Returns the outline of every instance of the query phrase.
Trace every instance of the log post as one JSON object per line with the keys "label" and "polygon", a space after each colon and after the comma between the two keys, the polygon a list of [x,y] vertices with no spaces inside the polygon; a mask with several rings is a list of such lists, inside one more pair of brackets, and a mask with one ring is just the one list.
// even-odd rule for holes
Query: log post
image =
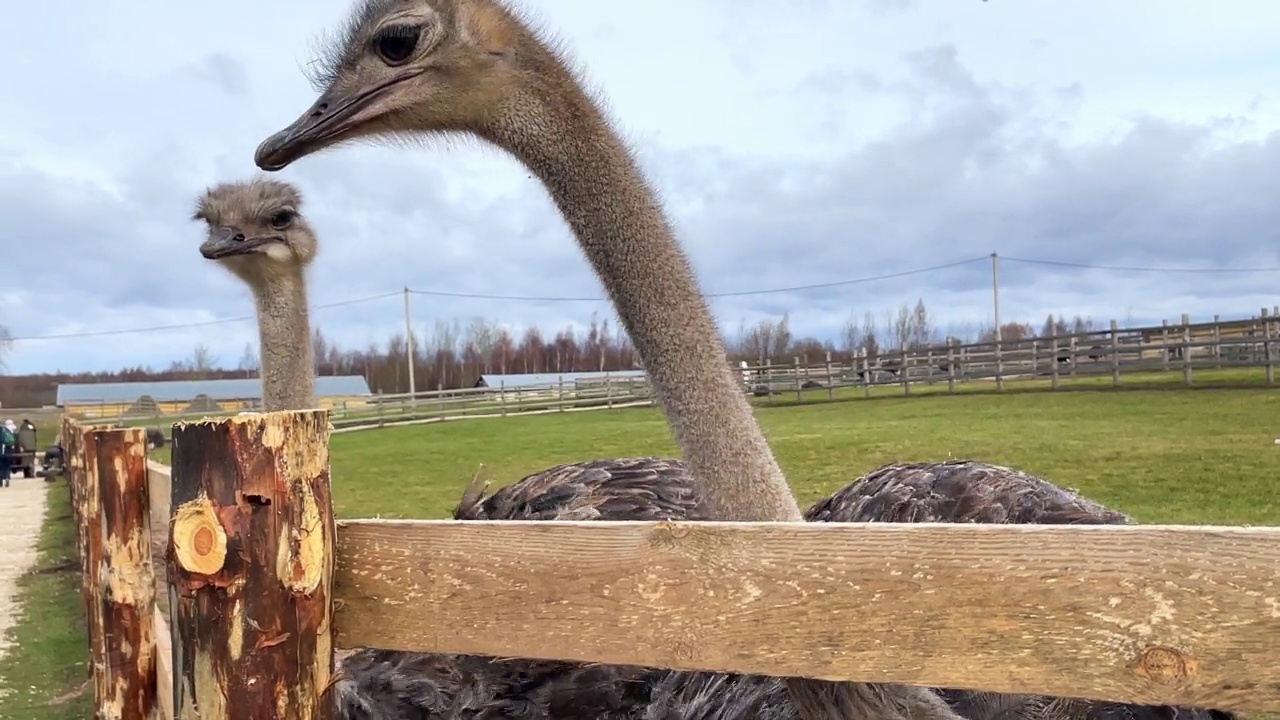
{"label": "log post", "polygon": [[90,539],[91,558],[98,566],[91,600],[96,609],[89,629],[103,649],[101,666],[95,661],[94,680],[97,717],[112,720],[149,720],[156,704],[155,579],[151,557],[149,487],[146,460],[146,434],[143,428],[92,430],[93,454],[87,458],[96,479],[100,536]]}
{"label": "log post", "polygon": [[167,559],[173,639],[174,710],[183,720],[332,720],[334,703],[322,696],[330,680],[333,664],[331,621],[335,529],[330,490],[327,410],[277,412],[175,424],[172,451],[173,511]]}
{"label": "log post", "polygon": [[96,434],[90,429],[71,420],[68,435],[69,442],[75,449],[71,456],[76,459],[68,478],[72,485],[71,493],[78,540],[77,544],[81,570],[81,591],[86,613],[85,619],[89,649],[88,673],[95,686],[95,698],[97,691],[97,679],[106,673],[106,652],[98,590],[103,559],[102,536],[96,443]]}

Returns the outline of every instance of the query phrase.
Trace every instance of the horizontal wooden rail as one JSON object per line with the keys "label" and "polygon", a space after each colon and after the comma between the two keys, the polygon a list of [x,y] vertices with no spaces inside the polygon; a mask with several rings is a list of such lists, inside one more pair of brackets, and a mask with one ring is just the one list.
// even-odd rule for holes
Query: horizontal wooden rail
{"label": "horizontal wooden rail", "polygon": [[922,524],[359,521],[339,521],[334,591],[337,645],[629,664],[1099,698],[1125,702],[1196,705],[1250,712],[1280,711],[1280,686],[1267,679],[1280,664],[1280,528]]}

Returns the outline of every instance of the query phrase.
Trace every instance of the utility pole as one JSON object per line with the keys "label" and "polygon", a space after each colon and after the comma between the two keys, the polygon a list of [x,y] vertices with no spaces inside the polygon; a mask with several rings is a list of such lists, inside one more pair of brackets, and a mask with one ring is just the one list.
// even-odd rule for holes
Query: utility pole
{"label": "utility pole", "polygon": [[411,323],[410,310],[410,292],[406,285],[404,288],[404,315],[406,331],[406,357],[408,369],[409,392],[411,396],[410,403],[412,406],[414,398],[412,396],[416,393],[414,362],[414,341]]}
{"label": "utility pole", "polygon": [[992,263],[992,277],[993,303],[995,330],[995,347],[996,381],[997,390],[1003,390],[1002,353],[1002,334],[1000,312],[999,283],[999,265],[998,254],[993,251],[990,256]]}

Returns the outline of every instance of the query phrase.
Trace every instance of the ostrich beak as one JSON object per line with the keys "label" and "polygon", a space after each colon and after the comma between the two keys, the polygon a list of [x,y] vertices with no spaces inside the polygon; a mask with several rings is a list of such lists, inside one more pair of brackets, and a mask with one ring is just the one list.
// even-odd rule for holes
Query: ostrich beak
{"label": "ostrich beak", "polygon": [[356,135],[354,131],[367,122],[387,112],[387,104],[380,101],[391,95],[397,86],[422,74],[422,70],[411,70],[367,89],[346,90],[335,86],[328,89],[293,123],[264,140],[255,151],[255,164],[264,171],[279,171],[301,158]]}
{"label": "ostrich beak", "polygon": [[201,244],[200,251],[204,258],[213,260],[256,252],[259,247],[271,242],[281,240],[281,236],[273,234],[246,237],[231,228],[223,227]]}

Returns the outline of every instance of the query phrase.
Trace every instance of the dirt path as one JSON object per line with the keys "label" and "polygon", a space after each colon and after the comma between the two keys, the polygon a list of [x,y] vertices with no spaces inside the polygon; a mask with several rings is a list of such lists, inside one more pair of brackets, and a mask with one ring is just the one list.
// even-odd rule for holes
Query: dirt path
{"label": "dirt path", "polygon": [[12,625],[17,611],[16,600],[16,581],[37,561],[36,546],[40,529],[45,516],[46,494],[46,483],[42,478],[13,477],[10,486],[0,488],[0,546],[0,655],[6,654],[10,644],[5,636]]}

